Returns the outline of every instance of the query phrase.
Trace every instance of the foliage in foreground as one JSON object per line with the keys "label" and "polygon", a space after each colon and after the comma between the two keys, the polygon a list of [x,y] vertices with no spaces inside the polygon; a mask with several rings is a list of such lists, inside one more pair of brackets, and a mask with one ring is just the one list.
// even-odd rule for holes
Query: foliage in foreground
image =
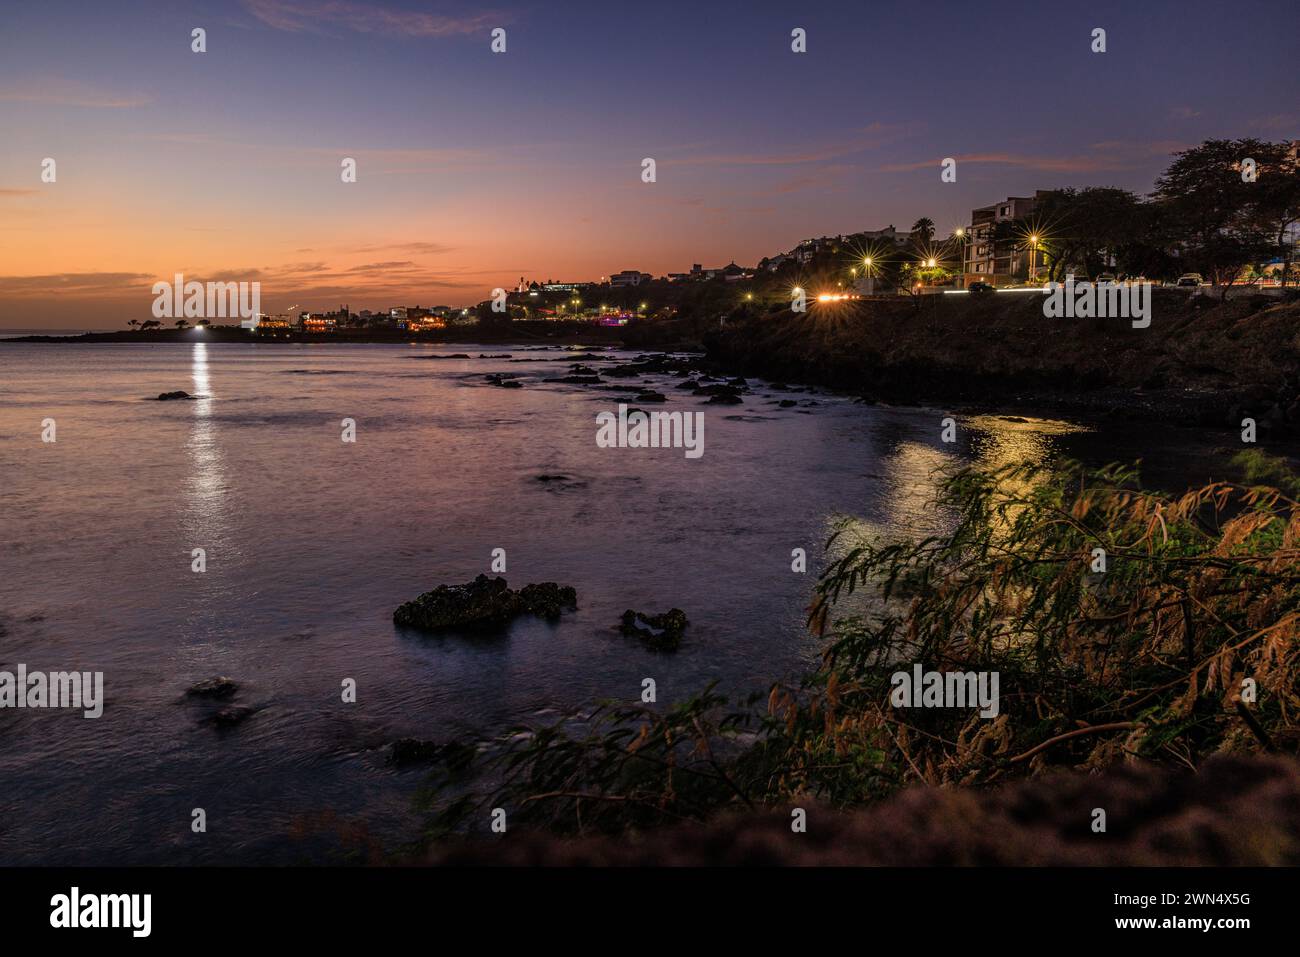
{"label": "foliage in foreground", "polygon": [[[935,505],[948,522],[944,533],[911,541],[877,541],[846,519],[827,545],[833,557],[817,585],[809,626],[825,643],[821,664],[796,687],[775,685],[768,695],[732,705],[712,688],[672,709],[611,707],[540,730],[519,730],[479,763],[476,787],[444,780],[432,792],[433,832],[483,825],[491,808],[506,808],[512,821],[564,831],[614,831],[706,817],[719,810],[810,797],[837,805],[856,805],[915,782],[980,784],[1063,765],[1088,770],[1130,759],[1194,766],[1212,751],[1296,751],[1300,740],[1300,504],[1277,487],[1214,483],[1176,497],[1140,489],[1131,469],[1017,466],[988,472],[970,466],[942,478]],[[969,708],[896,708],[890,705],[890,676],[917,663],[926,670],[1000,673],[1000,714],[988,720]],[[1248,477],[1265,476],[1289,491],[1297,483],[1273,461],[1257,456],[1243,463]],[[834,617],[848,603],[867,612]]]}

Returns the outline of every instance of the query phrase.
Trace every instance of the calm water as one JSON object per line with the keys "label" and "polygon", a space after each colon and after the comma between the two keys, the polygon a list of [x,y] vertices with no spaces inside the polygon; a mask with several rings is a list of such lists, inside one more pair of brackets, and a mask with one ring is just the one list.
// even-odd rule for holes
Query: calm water
{"label": "calm water", "polygon": [[[610,392],[536,381],[565,371],[566,363],[512,363],[504,359],[416,361],[414,355],[505,351],[500,347],[199,345],[0,345],[0,669],[104,671],[106,706],[98,721],[70,711],[0,710],[0,863],[252,863],[330,860],[331,823],[359,823],[390,847],[415,833],[412,799],[423,772],[389,768],[386,747],[397,737],[476,739],[517,721],[545,721],[595,698],[638,699],[642,677],[655,677],[661,703],[686,696],[714,678],[738,694],[797,673],[817,652],[801,628],[821,546],[834,514],[847,511],[884,530],[928,527],[929,471],[956,455],[989,461],[1068,454],[1098,461],[1144,457],[1157,481],[1224,476],[1226,456],[1193,434],[1162,428],[1098,435],[1057,423],[967,419],[957,447],[939,442],[939,410],[871,408],[829,395],[795,395],[802,407],[780,410],[768,400],[788,397],[761,387],[740,406],[703,405],[656,378],[673,408],[705,410],[705,455],[688,461],[679,450],[598,449],[594,413],[614,406]],[[484,571],[495,547],[506,548],[511,585],[552,579],[576,587],[581,609],[554,626],[524,618],[496,637],[427,637],[393,628],[392,608],[439,583],[461,583]],[[658,610],[684,609],[692,624],[677,655],[654,655],[616,632],[623,609]],[[239,727],[221,731],[203,720],[213,708],[184,698],[191,683],[220,673],[241,684],[233,703],[259,709]],[[495,389],[484,373],[523,373],[524,389]],[[789,570],[791,548],[806,547],[813,565],[805,576]],[[144,399],[177,388],[206,398],[162,403]],[[340,442],[340,419],[357,420],[357,443]],[[191,572],[191,548],[207,549],[207,573]],[[191,833],[191,809],[207,811],[208,833]],[[357,704],[339,700],[344,678],[358,682]],[[57,443],[41,443],[41,421],[56,419]],[[561,352],[513,352],[516,357],[562,356]]]}

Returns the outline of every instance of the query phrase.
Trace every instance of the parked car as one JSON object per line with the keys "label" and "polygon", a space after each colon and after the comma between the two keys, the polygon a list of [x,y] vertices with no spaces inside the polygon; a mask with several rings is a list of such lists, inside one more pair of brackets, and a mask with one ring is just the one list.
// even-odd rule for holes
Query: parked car
{"label": "parked car", "polygon": [[994,287],[987,282],[977,281],[970,284],[968,288],[969,293],[973,295],[980,295],[992,293],[995,291]]}
{"label": "parked car", "polygon": [[1201,274],[1189,273],[1179,277],[1176,283],[1177,287],[1198,287],[1205,282]]}

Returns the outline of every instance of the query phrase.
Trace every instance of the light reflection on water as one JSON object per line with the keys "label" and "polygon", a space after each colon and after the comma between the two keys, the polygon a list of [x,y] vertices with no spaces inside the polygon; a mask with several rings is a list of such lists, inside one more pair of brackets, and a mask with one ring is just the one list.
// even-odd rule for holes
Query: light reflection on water
{"label": "light reflection on water", "polygon": [[[973,458],[993,465],[1025,454],[1049,458],[1090,437],[1057,423],[967,420],[956,447],[941,443],[935,410],[870,407],[819,394],[817,407],[777,408],[789,395],[759,388],[741,407],[706,406],[676,391],[673,378],[646,382],[669,396],[667,407],[705,410],[706,455],[688,461],[676,450],[597,450],[594,419],[617,395],[538,381],[566,365],[485,360],[415,361],[430,347],[192,345],[169,346],[20,345],[0,347],[0,474],[5,476],[5,522],[0,531],[0,664],[104,670],[107,702],[103,719],[0,713],[0,863],[260,862],[301,860],[306,851],[287,836],[303,814],[324,810],[362,820],[386,840],[410,836],[411,799],[421,775],[386,766],[386,746],[396,738],[467,739],[602,698],[636,698],[644,676],[655,675],[663,702],[682,699],[714,680],[737,696],[799,673],[818,655],[803,623],[829,525],[836,515],[857,515],[864,533],[915,534],[942,520],[931,508],[934,466]],[[393,629],[391,609],[424,590],[484,573],[495,547],[506,547],[511,585],[555,579],[577,588],[580,608],[557,625],[523,619],[498,636],[430,638]],[[675,656],[654,655],[616,632],[623,609],[662,611],[676,605],[692,620],[685,644]],[[231,704],[256,709],[245,724],[225,733],[204,722],[211,709],[183,697],[189,684],[226,674],[242,686]],[[1104,460],[1151,452],[1151,436],[1107,435]],[[189,837],[188,812],[198,805],[221,817],[202,842]],[[525,388],[509,391],[485,384],[487,372],[524,373]],[[60,442],[42,448],[35,422],[57,416]],[[150,398],[187,382],[197,400],[158,403]],[[357,444],[340,443],[338,422],[348,416],[358,422]],[[1193,459],[1168,435],[1167,468]],[[344,678],[357,680],[358,702],[345,706],[338,691]],[[790,572],[794,547],[808,550],[808,574]],[[191,572],[191,548],[207,548],[207,572]],[[509,350],[458,345],[441,353]]]}

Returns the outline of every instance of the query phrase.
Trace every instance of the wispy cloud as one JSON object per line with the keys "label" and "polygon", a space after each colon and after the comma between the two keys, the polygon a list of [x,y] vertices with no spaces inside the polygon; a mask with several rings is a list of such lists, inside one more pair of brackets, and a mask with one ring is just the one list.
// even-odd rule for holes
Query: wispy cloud
{"label": "wispy cloud", "polygon": [[482,12],[457,16],[364,5],[343,0],[245,0],[245,6],[256,19],[275,29],[293,32],[319,32],[326,26],[346,29],[355,32],[430,38],[454,36],[482,32],[507,22],[506,17],[500,13]]}
{"label": "wispy cloud", "polygon": [[[1070,155],[1051,155],[1008,152],[993,152],[964,154],[953,157],[959,165],[1002,165],[1043,172],[1064,173],[1090,173],[1136,169],[1148,166],[1152,157],[1163,156],[1184,148],[1184,144],[1174,141],[1139,143],[1124,141],[1109,141],[1089,144],[1088,152]],[[879,168],[885,172],[908,172],[931,168],[938,170],[942,161],[939,157],[919,161],[886,165]]]}
{"label": "wispy cloud", "polygon": [[45,78],[31,81],[16,87],[0,88],[0,102],[27,103],[46,106],[66,106],[99,109],[126,109],[144,106],[152,102],[152,96],[109,93],[59,78]]}
{"label": "wispy cloud", "polygon": [[28,276],[0,276],[0,296],[27,297],[67,294],[90,297],[106,294],[114,294],[146,287],[153,281],[150,275],[143,273],[115,272],[86,272],[82,273],[63,273]]}
{"label": "wispy cloud", "polygon": [[0,198],[19,197],[36,194],[39,190],[32,188],[0,188]]}

